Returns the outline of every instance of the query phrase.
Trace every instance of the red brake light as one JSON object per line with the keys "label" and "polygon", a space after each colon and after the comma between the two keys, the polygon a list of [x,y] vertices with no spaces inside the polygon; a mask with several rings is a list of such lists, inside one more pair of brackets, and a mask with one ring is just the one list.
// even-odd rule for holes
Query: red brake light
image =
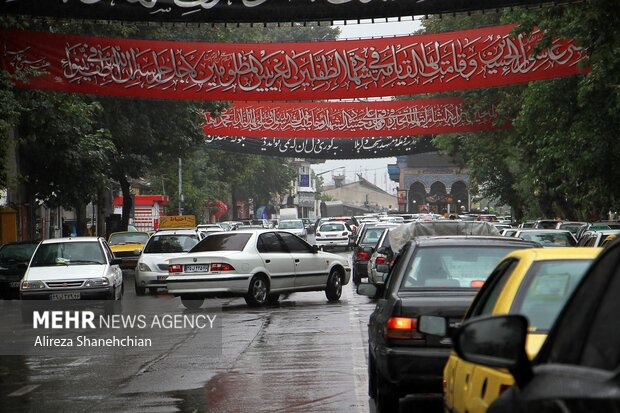
{"label": "red brake light", "polygon": [[169,273],[173,273],[182,272],[183,268],[184,267],[180,264],[170,264],[168,269]]}
{"label": "red brake light", "polygon": [[370,259],[370,255],[367,253],[363,251],[359,251],[357,254],[357,260],[368,260]]}
{"label": "red brake light", "polygon": [[474,280],[470,282],[470,287],[479,288],[483,286],[484,285],[484,281],[482,280]]}
{"label": "red brake light", "polygon": [[385,257],[377,257],[375,261],[375,264],[385,264]]}
{"label": "red brake light", "polygon": [[400,317],[390,317],[387,321],[386,328],[386,337],[390,339],[410,339],[419,340],[424,339],[424,336],[416,331],[417,325],[417,319],[408,318]]}
{"label": "red brake light", "polygon": [[233,266],[227,263],[212,263],[209,269],[213,272],[218,271],[222,272],[223,271],[233,271],[235,270]]}

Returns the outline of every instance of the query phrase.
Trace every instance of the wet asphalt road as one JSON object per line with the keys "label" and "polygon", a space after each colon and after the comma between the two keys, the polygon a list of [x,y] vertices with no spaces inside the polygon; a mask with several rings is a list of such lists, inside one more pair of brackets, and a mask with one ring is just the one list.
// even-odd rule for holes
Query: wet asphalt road
{"label": "wet asphalt road", "polygon": [[[296,293],[282,299],[278,306],[256,309],[248,308],[242,298],[206,300],[200,311],[222,317],[222,345],[220,353],[203,352],[204,332],[183,330],[166,331],[167,349],[155,351],[146,350],[136,355],[100,355],[95,348],[91,354],[72,357],[0,356],[0,412],[7,412],[331,412],[375,412],[374,405],[367,395],[367,320],[374,307],[372,300],[356,295],[351,283],[343,288],[343,295],[339,303],[328,303],[323,292]],[[133,275],[127,274],[123,308],[176,312],[182,311],[180,300],[164,293],[136,297],[133,290]],[[441,410],[437,403],[422,405],[409,399],[401,399],[400,412],[429,412]],[[5,310],[9,303],[2,303]]]}

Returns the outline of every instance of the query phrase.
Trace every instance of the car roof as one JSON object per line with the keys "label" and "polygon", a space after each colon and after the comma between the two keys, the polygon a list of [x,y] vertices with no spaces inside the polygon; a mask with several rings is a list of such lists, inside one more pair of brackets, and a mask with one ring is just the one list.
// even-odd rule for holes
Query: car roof
{"label": "car roof", "polygon": [[182,235],[191,234],[196,234],[197,230],[194,228],[180,228],[176,229],[170,228],[172,229],[165,228],[167,229],[161,229],[156,231],[153,235],[157,235],[176,234]]}
{"label": "car roof", "polygon": [[571,259],[595,259],[602,250],[602,248],[586,247],[559,247],[557,248],[539,248],[519,250],[509,253],[506,257],[522,258],[529,259],[533,261],[553,260],[560,259],[564,260]]}
{"label": "car roof", "polygon": [[110,236],[118,234],[132,234],[130,235],[139,234],[145,234],[149,235],[150,233],[146,231],[119,231],[115,232],[111,232]]}
{"label": "car roof", "polygon": [[42,244],[62,243],[71,242],[95,242],[99,240],[100,239],[99,237],[85,236],[79,236],[77,237],[67,237],[50,239],[46,239],[41,241]]}
{"label": "car roof", "polygon": [[525,246],[538,247],[541,245],[535,242],[524,240],[519,238],[499,236],[480,236],[458,235],[452,236],[421,236],[413,238],[411,242],[415,242],[419,246],[433,246],[456,245],[508,245]]}

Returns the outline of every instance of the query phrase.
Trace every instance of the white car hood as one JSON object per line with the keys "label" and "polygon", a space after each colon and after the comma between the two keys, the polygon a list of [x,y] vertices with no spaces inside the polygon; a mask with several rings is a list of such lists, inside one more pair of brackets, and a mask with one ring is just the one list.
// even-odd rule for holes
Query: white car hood
{"label": "white car hood", "polygon": [[24,280],[40,280],[44,281],[53,280],[83,279],[90,278],[98,278],[103,277],[106,273],[106,269],[107,265],[103,264],[97,264],[93,265],[60,265],[40,267],[29,267],[24,277]]}

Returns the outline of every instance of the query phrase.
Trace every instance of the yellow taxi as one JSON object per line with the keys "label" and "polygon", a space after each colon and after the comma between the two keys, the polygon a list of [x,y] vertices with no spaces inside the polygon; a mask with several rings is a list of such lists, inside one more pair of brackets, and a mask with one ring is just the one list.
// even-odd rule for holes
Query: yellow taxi
{"label": "yellow taxi", "polygon": [[[493,271],[476,297],[466,314],[465,319],[484,315],[518,313],[525,315],[529,320],[530,327],[526,347],[528,355],[531,360],[538,352],[546,338],[548,332],[566,301],[590,265],[603,248],[568,248],[542,248],[518,250],[507,255]],[[461,360],[453,350],[444,369],[444,402],[446,411],[452,413],[478,413],[485,412],[491,403],[514,382],[511,374],[506,370],[486,367]]]}
{"label": "yellow taxi", "polygon": [[108,241],[111,250],[116,258],[122,259],[121,268],[134,270],[139,257],[139,253],[143,248],[150,236],[150,232],[130,231],[124,232],[115,232],[110,234]]}

